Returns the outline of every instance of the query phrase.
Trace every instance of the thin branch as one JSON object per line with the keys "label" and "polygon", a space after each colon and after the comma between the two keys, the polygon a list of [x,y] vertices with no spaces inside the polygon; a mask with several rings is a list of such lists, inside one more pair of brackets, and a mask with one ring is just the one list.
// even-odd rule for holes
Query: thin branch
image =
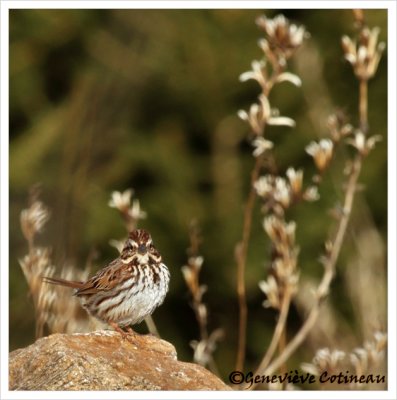
{"label": "thin branch", "polygon": [[365,135],[368,131],[368,81],[365,79],[361,79],[359,85],[359,110],[360,120],[359,127],[360,125],[360,129]]}
{"label": "thin branch", "polygon": [[151,315],[147,315],[149,316],[145,317],[145,322],[147,326],[150,333],[151,334],[156,336],[160,338],[160,336],[156,326],[153,319]]}
{"label": "thin branch", "polygon": [[[283,297],[283,301],[281,305],[278,321],[274,331],[272,339],[266,353],[259,366],[255,372],[254,376],[259,375],[268,365],[271,360],[283,334],[285,328],[292,296],[291,292],[287,286]],[[250,387],[251,391],[255,386],[254,384]]]}
{"label": "thin branch", "polygon": [[247,306],[246,297],[245,278],[246,260],[251,231],[253,210],[255,202],[256,195],[254,187],[254,183],[259,177],[263,159],[260,155],[256,160],[254,168],[252,171],[250,184],[251,184],[249,195],[245,207],[244,212],[243,233],[242,240],[238,245],[236,250],[237,268],[237,290],[239,306],[239,324],[238,347],[235,370],[239,371],[243,370],[245,356],[246,340],[247,314]]}
{"label": "thin branch", "polygon": [[[278,345],[278,353],[281,354],[284,350],[286,346],[287,340],[287,323],[285,323],[284,327],[280,336],[279,342]],[[283,375],[287,373],[287,369],[288,367],[287,363],[283,363],[280,367],[280,374]],[[281,386],[281,389],[284,390],[287,388],[287,383],[289,382],[284,381]]]}

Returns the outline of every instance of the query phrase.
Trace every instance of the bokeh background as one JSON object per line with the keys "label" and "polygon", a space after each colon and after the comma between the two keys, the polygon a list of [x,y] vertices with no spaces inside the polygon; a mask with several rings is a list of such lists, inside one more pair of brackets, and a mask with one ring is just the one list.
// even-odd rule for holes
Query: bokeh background
{"label": "bokeh background", "polygon": [[[351,124],[357,124],[358,86],[350,66],[343,59],[340,41],[342,34],[355,34],[352,10],[10,10],[10,350],[25,346],[34,341],[34,314],[26,283],[18,262],[27,250],[19,225],[19,214],[26,207],[29,190],[36,182],[41,184],[41,197],[51,210],[51,218],[38,242],[53,248],[53,261],[60,267],[66,262],[82,269],[93,249],[97,255],[94,264],[98,269],[118,255],[108,241],[125,237],[125,228],[117,212],[107,206],[112,191],[132,188],[148,216],[140,225],[150,231],[172,274],[171,290],[163,306],[155,312],[154,319],[162,337],[175,345],[181,360],[192,360],[192,350],[188,342],[198,338],[199,332],[180,269],[186,262],[189,222],[195,218],[201,226],[204,263],[200,280],[209,287],[204,297],[209,309],[209,329],[224,328],[225,336],[214,356],[224,378],[232,369],[236,357],[238,316],[234,247],[241,237],[243,204],[249,189],[249,174],[254,162],[247,139],[249,127],[235,116],[239,108],[247,109],[260,91],[254,82],[239,83],[238,75],[249,69],[251,61],[262,56],[256,41],[263,36],[255,24],[255,18],[264,13],[269,17],[280,13],[307,28],[311,35],[292,62],[289,70],[302,77],[302,89],[281,83],[272,93],[271,104],[298,123],[296,128],[270,127],[266,132],[274,143],[279,171],[285,171],[288,166],[303,167],[307,184],[314,171],[312,161],[303,149],[309,142],[327,134],[326,117],[338,107],[349,115]],[[317,346],[356,347],[370,335],[368,324],[374,329],[386,329],[385,311],[386,293],[380,285],[376,294],[371,293],[369,282],[361,282],[360,275],[370,269],[385,285],[387,227],[387,48],[376,76],[369,84],[369,118],[371,134],[380,134],[384,138],[365,163],[362,176],[363,190],[359,193],[329,302],[333,310],[333,328],[347,331],[332,343],[318,335],[317,342],[310,339],[291,360],[291,368],[311,359]],[[335,223],[327,211],[342,199],[343,153],[320,189],[321,200],[311,205],[298,205],[287,217],[296,220],[303,282],[319,278],[323,272],[318,260],[324,242]],[[257,282],[266,277],[269,257],[269,243],[263,230],[260,208],[256,206],[246,276],[249,309],[247,369],[256,366],[272,334],[276,313],[261,306],[264,299]],[[380,40],[387,41],[387,11],[370,9],[365,15],[369,26],[380,26]],[[297,302],[289,315],[289,335],[293,334],[302,319],[302,309]],[[367,265],[359,263],[364,253]]]}

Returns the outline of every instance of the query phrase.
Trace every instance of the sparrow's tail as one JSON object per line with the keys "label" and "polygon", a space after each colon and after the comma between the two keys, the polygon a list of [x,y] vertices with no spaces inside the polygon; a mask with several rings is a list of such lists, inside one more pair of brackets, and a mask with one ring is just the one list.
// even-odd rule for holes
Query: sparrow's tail
{"label": "sparrow's tail", "polygon": [[44,277],[42,278],[43,282],[52,284],[64,286],[73,288],[78,289],[82,287],[84,283],[76,281],[71,281],[64,279],[60,278]]}

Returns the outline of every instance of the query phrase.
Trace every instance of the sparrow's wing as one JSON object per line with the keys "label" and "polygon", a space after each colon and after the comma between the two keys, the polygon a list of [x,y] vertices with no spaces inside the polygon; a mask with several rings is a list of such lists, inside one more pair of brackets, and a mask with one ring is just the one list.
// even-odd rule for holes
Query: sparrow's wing
{"label": "sparrow's wing", "polygon": [[112,262],[87,281],[80,287],[78,289],[75,294],[77,296],[82,296],[96,293],[99,291],[109,291],[122,284],[126,280],[130,279],[134,277],[134,266],[125,264],[118,258]]}

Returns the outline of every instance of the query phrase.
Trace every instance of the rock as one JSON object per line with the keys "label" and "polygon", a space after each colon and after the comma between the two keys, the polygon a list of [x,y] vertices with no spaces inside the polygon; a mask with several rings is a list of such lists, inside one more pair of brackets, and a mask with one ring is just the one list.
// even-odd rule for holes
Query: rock
{"label": "rock", "polygon": [[231,390],[221,380],[204,368],[195,364],[178,361],[175,348],[169,343],[151,335],[138,335],[123,339],[120,334],[116,332],[103,330],[86,334],[55,334],[40,339],[26,348],[16,350],[10,353],[9,364],[9,390]]}

